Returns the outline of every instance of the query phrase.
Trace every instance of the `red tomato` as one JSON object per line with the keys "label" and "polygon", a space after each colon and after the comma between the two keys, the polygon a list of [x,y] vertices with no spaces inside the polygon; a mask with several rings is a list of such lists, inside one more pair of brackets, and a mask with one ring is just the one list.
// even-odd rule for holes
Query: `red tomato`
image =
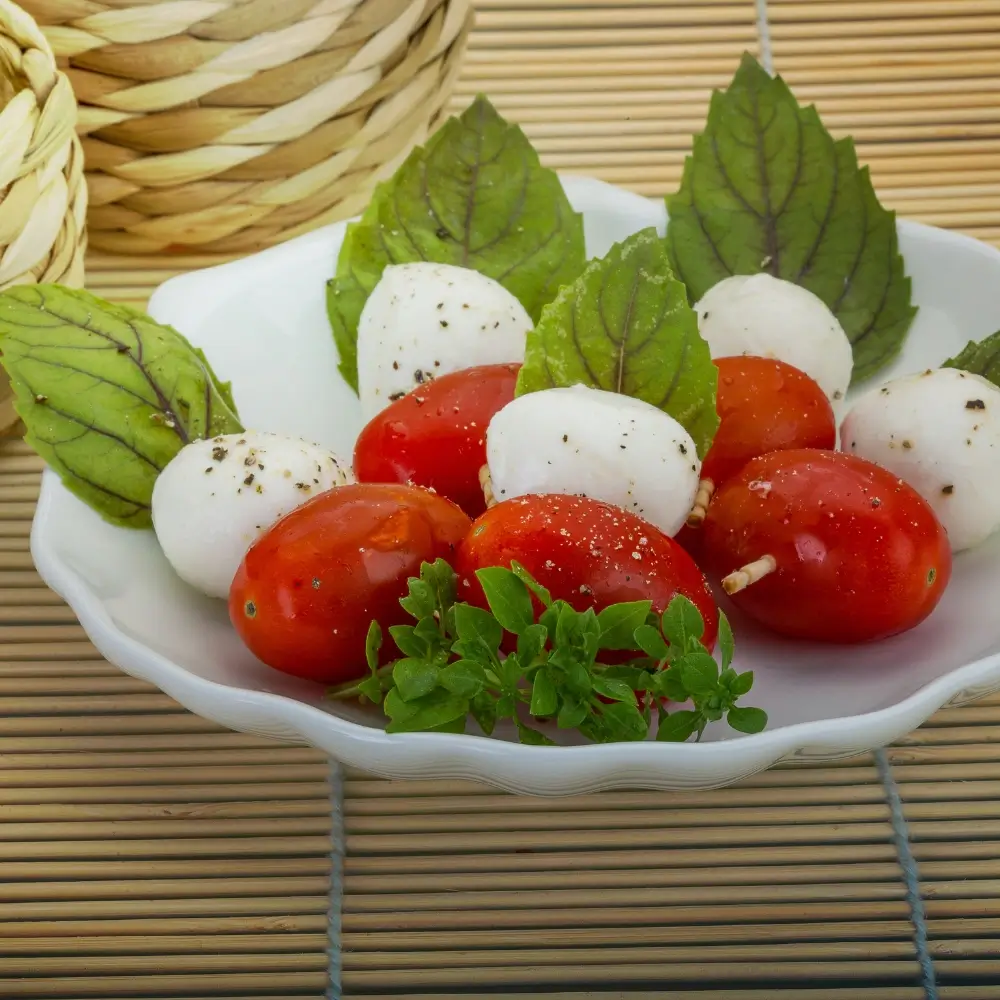
{"label": "red tomato", "polygon": [[499,503],[477,519],[459,550],[455,567],[459,577],[458,598],[487,608],[486,598],[474,574],[477,569],[520,562],[556,599],[564,599],[579,611],[592,607],[599,611],[612,603],[650,599],[655,611],[662,612],[676,594],[683,594],[697,606],[707,626],[703,640],[710,649],[714,645],[718,626],[718,611],[704,575],[680,546],[652,525],[633,514],[595,499],[557,495],[531,495]]}
{"label": "red tomato", "polygon": [[759,560],[773,559],[774,570],[733,595],[735,604],[756,620],[778,633],[798,638],[841,643],[872,641],[908,630],[927,617],[940,600],[951,575],[951,555],[946,533],[928,504],[911,487],[878,466],[847,454],[809,449],[775,452],[754,460],[715,494],[704,525],[705,564],[721,577]]}
{"label": "red tomato", "polygon": [[398,601],[407,591],[407,578],[418,575],[421,562],[444,558],[452,562],[456,547],[471,526],[468,517],[448,501],[424,489],[395,483],[340,486],[322,494],[282,518],[250,548],[232,584],[229,602],[230,619],[244,643],[264,663],[286,673],[331,685],[353,679],[366,672],[365,639],[373,618],[385,628],[409,620]]}
{"label": "red tomato", "polygon": [[519,364],[500,364],[471,368],[444,375],[420,386],[393,403],[371,420],[361,433],[355,446],[354,469],[358,481],[411,483],[430,488],[455,503],[473,517],[483,512],[486,506],[479,480],[479,470],[486,462],[485,435],[492,416],[513,399]]}
{"label": "red tomato", "polygon": [[739,471],[751,459],[770,452],[798,448],[834,449],[836,438],[836,421],[830,402],[818,384],[802,371],[779,360],[749,356],[715,358],[714,363],[719,370],[717,410],[721,423],[702,466],[701,477],[712,479],[717,486]]}

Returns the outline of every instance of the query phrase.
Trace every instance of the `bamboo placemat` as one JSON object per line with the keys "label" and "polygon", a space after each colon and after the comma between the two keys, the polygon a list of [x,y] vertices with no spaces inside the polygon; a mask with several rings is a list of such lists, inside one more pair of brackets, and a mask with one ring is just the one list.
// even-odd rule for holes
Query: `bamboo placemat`
{"label": "bamboo placemat", "polygon": [[[446,998],[541,996],[572,1000],[1000,1000],[1000,697],[943,713],[886,754],[881,771],[871,756],[837,766],[772,770],[730,789],[707,793],[614,793],[548,802],[512,797],[462,782],[387,782],[335,771],[316,752],[222,731],[101,660],[69,612],[33,572],[27,544],[40,464],[19,443],[0,448],[0,997],[88,998]],[[839,132],[852,131],[885,199],[907,215],[1000,241],[1000,0],[771,0],[762,37],[753,0],[603,3],[582,0],[479,0],[480,20],[455,106],[480,89],[523,124],[549,164],[659,195],[676,186],[685,149],[704,116],[709,87],[725,85],[742,50],[771,49],[776,66]],[[163,279],[218,258],[126,260],[92,256],[89,286],[98,294],[140,306]]]}

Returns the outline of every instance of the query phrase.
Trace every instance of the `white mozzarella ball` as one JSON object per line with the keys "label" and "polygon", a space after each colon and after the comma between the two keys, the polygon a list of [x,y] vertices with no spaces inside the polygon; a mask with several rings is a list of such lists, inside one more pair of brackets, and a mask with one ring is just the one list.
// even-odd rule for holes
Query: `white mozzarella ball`
{"label": "white mozzarella ball", "polygon": [[534,324],[519,301],[497,282],[473,270],[450,265],[420,262],[387,267],[365,304],[358,326],[358,384],[363,416],[366,421],[419,384],[443,374],[475,366],[523,361],[526,335]]}
{"label": "white mozzarella ball", "polygon": [[880,465],[908,483],[927,500],[948,532],[952,550],[959,551],[979,544],[1000,527],[1000,389],[979,376],[954,369],[945,368],[896,379],[862,397],[849,412],[841,427],[841,449]]}
{"label": "white mozzarella ball", "polygon": [[528,393],[515,399],[493,416],[487,432],[487,459],[494,495],[498,501],[528,494],[551,493],[586,496],[616,505],[637,514],[672,536],[680,529],[689,514],[699,483],[700,464],[692,437],[675,419],[652,405],[626,396],[578,385]]}
{"label": "white mozzarella ball", "polygon": [[168,561],[182,580],[211,597],[226,598],[243,557],[253,542],[285,514],[328,489],[355,481],[349,465],[342,463],[333,453],[307,442],[277,434],[247,432],[191,442],[176,455],[155,480],[152,498],[152,518],[157,539]]}
{"label": "white mozzarella ball", "polygon": [[800,285],[763,274],[730,276],[713,286],[695,306],[701,335],[708,342],[713,358],[746,355],[777,359],[798,368],[814,379],[831,399],[841,399],[850,385],[853,365],[852,347],[838,320],[821,299]]}

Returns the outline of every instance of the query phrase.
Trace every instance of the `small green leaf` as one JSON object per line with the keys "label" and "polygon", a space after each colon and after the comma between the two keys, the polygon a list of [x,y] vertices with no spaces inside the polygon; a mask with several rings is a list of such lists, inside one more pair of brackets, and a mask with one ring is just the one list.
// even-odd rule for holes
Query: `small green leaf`
{"label": "small green leaf", "polygon": [[957,369],[982,376],[995,385],[1000,386],[1000,330],[979,342],[970,341],[965,348],[954,357],[943,362],[941,367]]}
{"label": "small green leaf", "polygon": [[534,624],[535,616],[530,594],[526,585],[513,571],[498,566],[478,570],[475,574],[481,585],[486,596],[491,612],[502,627],[507,631],[517,635],[521,634]]}
{"label": "small green leaf", "polygon": [[530,705],[530,713],[537,718],[547,718],[555,715],[558,709],[558,696],[551,675],[547,669],[543,668],[535,672]]}
{"label": "small green leaf", "polygon": [[512,692],[517,686],[524,674],[524,666],[519,655],[509,655],[503,661],[500,666],[500,673],[503,686],[508,692]]}
{"label": "small green leaf", "polygon": [[557,718],[558,727],[564,729],[573,729],[579,727],[590,711],[589,706],[583,700],[564,699]]}
{"label": "small green leaf", "polygon": [[765,729],[767,724],[767,713],[758,708],[748,707],[735,707],[730,709],[726,717],[729,725],[734,729],[742,733],[751,734],[759,733]]}
{"label": "small green leaf", "polygon": [[437,609],[437,604],[434,592],[429,584],[423,579],[416,577],[410,577],[407,582],[408,594],[399,600],[403,610],[416,619],[421,619],[432,615]]}
{"label": "small green leaf", "polygon": [[471,699],[470,712],[485,735],[489,736],[493,733],[497,717],[497,702],[488,692],[482,692]]}
{"label": "small green leaf", "polygon": [[431,692],[438,685],[439,668],[433,664],[423,660],[408,658],[404,658],[397,661],[393,666],[392,675],[396,690],[404,702],[412,702]]}
{"label": "small green leaf", "polygon": [[502,639],[503,631],[500,625],[490,613],[471,605],[461,603],[454,606],[457,633],[462,640],[482,643],[483,647],[491,653],[495,654]]}
{"label": "small green leaf", "polygon": [[753,671],[748,671],[738,674],[730,689],[733,695],[737,697],[747,693],[751,690],[754,680],[754,676]]}
{"label": "small green leaf", "polygon": [[670,602],[661,619],[663,635],[669,643],[674,654],[682,653],[692,647],[694,641],[700,641],[704,633],[704,623],[698,608],[687,598],[678,593]]}
{"label": "small green leaf", "polygon": [[633,650],[637,648],[635,634],[637,629],[645,626],[646,619],[652,607],[652,601],[638,601],[634,602],[624,602],[608,606],[598,613],[597,618],[600,627],[599,648],[609,650]]}
{"label": "small green leaf", "polygon": [[[390,733],[438,730],[456,720],[464,720],[469,711],[469,701],[439,689],[411,702],[404,702],[400,700],[398,704],[407,706],[407,711],[401,714],[390,711],[390,700],[396,692],[395,688],[386,696],[385,709],[392,719],[386,731]],[[392,709],[397,708],[397,703],[393,701]]]}
{"label": "small green leaf", "polygon": [[533,728],[522,723],[519,719],[515,719],[519,737],[519,742],[526,745],[543,746],[554,746],[557,744],[548,737]]}
{"label": "small green leaf", "polygon": [[439,684],[453,694],[466,698],[475,699],[486,687],[486,674],[482,665],[475,661],[462,659],[451,663],[440,669],[438,680]]}
{"label": "small green leaf", "polygon": [[581,384],[642,399],[672,415],[693,436],[699,455],[704,456],[719,424],[716,406],[717,370],[712,363],[708,345],[699,334],[696,316],[688,303],[686,290],[672,271],[664,243],[653,228],[641,231],[614,245],[604,258],[591,262],[576,281],[564,286],[544,311],[534,330],[528,333],[524,364],[519,374],[516,394]]}
{"label": "small green leaf", "polygon": [[549,590],[540,584],[523,565],[516,561],[511,561],[511,569],[515,574],[539,600],[545,607],[549,607],[552,603],[552,598]]}
{"label": "small green leaf", "polygon": [[692,154],[686,159],[680,191],[669,199],[667,239],[676,270],[695,303],[716,283],[731,275],[765,272],[805,287],[822,299],[838,318],[854,348],[854,381],[869,377],[898,354],[916,311],[910,304],[911,284],[899,252],[894,213],[886,211],[877,200],[867,169],[860,169],[851,139],[832,140],[813,106],[801,108],[781,77],[772,77],[747,53],[727,91],[713,93],[704,133],[695,137]]}
{"label": "small green leaf", "polygon": [[725,614],[721,610],[719,614],[718,637],[718,645],[721,657],[722,668],[729,668],[733,660],[735,649],[734,639],[730,624]]}
{"label": "small green leaf", "polygon": [[682,678],[685,686],[692,695],[710,694],[716,691],[718,686],[719,674],[718,663],[705,651],[695,651],[687,654],[675,664],[675,668],[680,668]]}
{"label": "small green leaf", "polygon": [[618,701],[601,707],[601,717],[604,723],[604,741],[608,742],[629,741],[639,741],[645,739],[648,734],[648,724],[633,699],[632,703]]}
{"label": "small green leaf", "polygon": [[634,631],[634,639],[637,646],[650,657],[658,661],[665,659],[668,655],[669,650],[667,645],[658,629],[648,624],[643,624]]}
{"label": "small green leaf", "polygon": [[403,699],[396,688],[392,688],[386,693],[383,705],[383,709],[386,715],[395,723],[403,723],[417,714],[420,710],[420,701],[408,702]]}
{"label": "small green leaf", "polygon": [[395,644],[402,654],[407,657],[412,657],[420,659],[425,658],[428,652],[428,643],[424,638],[416,634],[416,630],[413,626],[401,625],[389,626],[389,632]]}
{"label": "small green leaf", "polygon": [[654,692],[665,697],[674,702],[681,703],[688,700],[691,694],[684,683],[681,667],[675,665],[655,674],[653,688]]}
{"label": "small green leaf", "polygon": [[688,710],[679,710],[667,715],[661,715],[656,737],[657,741],[672,742],[682,742],[686,740],[698,729],[700,721],[700,713]]}
{"label": "small green leaf", "polygon": [[226,388],[213,373],[203,353],[192,347],[180,333],[131,308],[106,302],[84,291],[48,284],[10,286],[0,297],[0,361],[9,376],[17,412],[26,427],[25,440],[59,476],[66,487],[111,524],[133,528],[150,528],[153,485],[162,470],[188,442],[243,430]]}
{"label": "small green leaf", "polygon": [[472,268],[500,282],[517,298],[535,321],[560,287],[578,276],[585,262],[582,216],[573,210],[554,171],[544,168],[521,129],[500,117],[485,97],[479,96],[460,117],[449,119],[423,146],[413,150],[391,179],[378,186],[362,219],[349,225],[338,258],[336,275],[327,286],[327,305],[344,379],[357,390],[357,326],[365,302],[388,265],[424,260]]}
{"label": "small green leaf", "polygon": [[381,680],[378,676],[371,676],[357,684],[358,693],[362,695],[374,704],[379,704],[382,702],[383,692]]}
{"label": "small green leaf", "polygon": [[633,688],[622,680],[598,674],[592,677],[592,686],[595,693],[611,700],[636,705],[637,701]]}
{"label": "small green leaf", "polygon": [[382,630],[378,622],[373,620],[370,624],[366,638],[365,651],[367,665],[373,674],[377,671],[379,664],[379,652],[381,648],[383,640],[383,635]]}
{"label": "small green leaf", "polygon": [[653,671],[641,668],[631,664],[622,664],[603,667],[595,674],[593,682],[594,689],[598,690],[598,677],[623,682],[632,692],[643,692],[650,689],[654,682],[656,676]]}
{"label": "small green leaf", "polygon": [[555,643],[558,622],[564,606],[566,602],[562,601],[554,601],[539,617],[538,624],[546,629],[549,642]]}
{"label": "small green leaf", "polygon": [[545,647],[548,637],[548,632],[542,624],[533,624],[518,636],[517,651],[518,658],[526,668],[532,665]]}

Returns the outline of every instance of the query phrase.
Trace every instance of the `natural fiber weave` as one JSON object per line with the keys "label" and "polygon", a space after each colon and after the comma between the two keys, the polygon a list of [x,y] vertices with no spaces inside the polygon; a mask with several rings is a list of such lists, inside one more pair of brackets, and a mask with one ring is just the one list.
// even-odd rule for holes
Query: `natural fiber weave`
{"label": "natural fiber weave", "polygon": [[[76,110],[72,89],[66,77],[58,71],[53,53],[38,27],[23,10],[7,0],[0,0],[0,288],[32,282],[57,282],[77,286],[83,283],[84,269],[86,194],[80,145],[74,133]],[[0,375],[0,433],[9,430],[17,421],[7,378]]]}
{"label": "natural fiber weave", "polygon": [[356,213],[364,206],[375,182],[393,171],[412,145],[424,138],[450,94],[472,19],[466,0],[139,0],[66,0],[28,0],[27,7],[43,26],[76,91],[90,193],[90,233],[93,246],[121,254],[150,253],[195,248],[227,252],[248,252]]}

